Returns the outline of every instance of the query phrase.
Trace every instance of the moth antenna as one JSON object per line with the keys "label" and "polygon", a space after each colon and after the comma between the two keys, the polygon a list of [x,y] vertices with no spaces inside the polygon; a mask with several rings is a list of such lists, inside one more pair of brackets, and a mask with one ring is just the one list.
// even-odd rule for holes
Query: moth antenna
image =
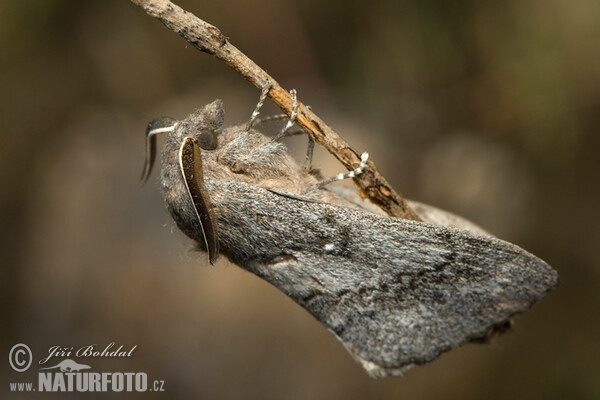
{"label": "moth antenna", "polygon": [[288,121],[284,127],[278,135],[274,137],[273,141],[277,141],[286,136],[288,131],[294,124],[296,120],[298,113],[298,106],[297,93],[295,89],[291,89],[290,93],[292,100],[292,113],[291,113]]}
{"label": "moth antenna", "polygon": [[357,168],[352,171],[345,173],[341,173],[330,178],[320,181],[317,186],[321,188],[326,185],[334,182],[343,180],[349,178],[353,178],[363,173],[367,165],[369,155],[366,151],[361,154],[361,162],[358,168]]}
{"label": "moth antenna", "polygon": [[251,115],[250,119],[247,124],[245,131],[247,131],[251,129],[255,123],[266,98],[270,89],[271,89],[273,85],[274,84],[270,83],[262,89],[261,94],[259,98],[259,100],[254,110]]}
{"label": "moth antenna", "polygon": [[148,125],[146,130],[145,147],[145,158],[144,167],[140,179],[140,184],[144,184],[150,176],[156,156],[156,134],[170,133],[175,129],[178,123],[175,119],[168,117],[160,117],[152,120]]}

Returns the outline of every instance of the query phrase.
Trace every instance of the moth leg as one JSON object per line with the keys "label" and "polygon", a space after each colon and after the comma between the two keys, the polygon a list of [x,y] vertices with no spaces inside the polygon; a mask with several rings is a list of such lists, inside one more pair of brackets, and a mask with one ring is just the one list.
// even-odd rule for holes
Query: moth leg
{"label": "moth leg", "polygon": [[270,122],[283,120],[289,118],[287,114],[278,114],[276,115],[269,116],[262,118],[258,118],[254,120],[253,126],[261,125]]}
{"label": "moth leg", "polygon": [[160,117],[152,120],[148,125],[146,130],[145,151],[145,159],[144,166],[140,180],[142,185],[146,182],[152,170],[156,155],[156,134],[170,133],[175,129],[178,123],[175,119],[168,117]]}
{"label": "moth leg", "polygon": [[[304,134],[308,134],[309,141],[305,161],[303,167],[304,171],[310,171],[315,143],[310,133],[302,128],[301,129],[291,130],[290,129],[294,124],[298,115],[298,111],[299,105],[297,97],[297,91],[293,88],[290,92],[292,100],[292,111],[286,124],[280,132],[270,142],[278,142],[282,137]],[[251,116],[251,118],[246,127],[245,131],[249,131],[250,128],[256,125],[288,118],[287,114],[280,114],[258,119],[259,112],[272,85],[268,85],[262,92],[257,105]]]}
{"label": "moth leg", "polygon": [[[308,139],[309,139],[305,161],[303,167],[304,171],[310,171],[311,167],[314,150],[315,143],[313,138],[309,132],[303,129],[291,131],[289,129],[293,126],[298,115],[298,106],[297,93],[295,89],[292,89],[290,92],[292,99],[293,109],[288,121],[282,130],[278,135],[273,138],[273,141],[277,141],[286,136],[298,135],[300,134],[307,133]],[[278,115],[270,119],[274,120],[275,117],[279,119],[282,115]]]}
{"label": "moth leg", "polygon": [[361,162],[359,166],[352,171],[346,173],[342,173],[321,181],[317,185],[318,188],[321,188],[328,184],[349,178],[353,178],[363,173],[367,165],[368,158],[369,156],[367,152],[363,152],[361,156]]}
{"label": "moth leg", "polygon": [[[253,126],[259,125],[270,122],[277,121],[289,118],[290,117],[286,114],[282,113],[283,114],[278,114],[261,118],[257,118],[255,121]],[[286,134],[286,136],[298,134],[305,132],[305,131],[301,132],[293,131],[293,132]],[[305,105],[306,108],[311,109],[310,105]]]}
{"label": "moth leg", "polygon": [[298,106],[297,93],[295,89],[291,89],[290,92],[292,99],[292,111],[288,121],[279,134],[274,137],[272,141],[278,141],[282,138],[286,136],[288,131],[294,124],[298,114]]}
{"label": "moth leg", "polygon": [[[306,172],[310,171],[312,166],[312,160],[315,146],[315,142],[312,136],[303,128],[293,130],[289,130],[285,132],[285,136],[295,136],[300,135],[307,134],[308,138],[308,143],[305,161],[304,160],[303,168]],[[273,120],[287,118],[289,117],[285,114],[264,118],[256,121],[255,125],[264,122],[269,122]]]}
{"label": "moth leg", "polygon": [[273,85],[272,83],[268,83],[262,90],[261,94],[259,98],[259,101],[251,115],[250,119],[247,124],[246,127],[245,131],[249,131],[253,126],[256,123],[258,115],[260,114],[260,109],[261,109],[268,94]]}
{"label": "moth leg", "polygon": [[307,172],[311,170],[312,160],[314,151],[315,143],[314,138],[310,135],[308,135],[308,143],[306,157],[303,167],[303,169]]}

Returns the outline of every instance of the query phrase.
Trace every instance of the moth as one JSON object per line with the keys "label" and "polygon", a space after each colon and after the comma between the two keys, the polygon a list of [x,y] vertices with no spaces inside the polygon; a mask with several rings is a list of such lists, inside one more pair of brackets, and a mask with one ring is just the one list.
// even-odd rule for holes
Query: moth
{"label": "moth", "polygon": [[[399,376],[413,366],[430,363],[443,353],[469,342],[486,340],[492,333],[505,330],[514,314],[524,312],[558,284],[558,275],[548,264],[517,246],[494,237],[465,219],[421,203],[409,202],[424,222],[416,222],[384,215],[352,191],[330,182],[359,174],[365,166],[325,181],[315,170],[297,162],[289,155],[284,145],[254,129],[264,93],[248,124],[224,127],[224,107],[219,99],[197,110],[181,121],[163,117],[151,121],[146,132],[146,161],[142,177],[144,182],[150,174],[156,153],[156,134],[165,133],[160,180],[167,208],[180,229],[206,252],[211,265],[221,253],[232,262],[274,285],[313,315],[340,341],[371,377]],[[290,118],[282,134],[294,123]]]}

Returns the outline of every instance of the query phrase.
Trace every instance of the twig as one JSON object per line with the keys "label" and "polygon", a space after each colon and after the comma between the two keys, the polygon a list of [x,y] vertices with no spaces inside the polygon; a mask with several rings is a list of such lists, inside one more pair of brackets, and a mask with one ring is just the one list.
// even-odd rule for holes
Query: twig
{"label": "twig", "polygon": [[[168,28],[176,32],[199,50],[210,54],[225,62],[228,66],[237,71],[247,80],[261,90],[271,84],[268,95],[287,115],[291,115],[293,106],[290,93],[284,89],[268,74],[228,41],[218,28],[202,20],[167,0],[130,0],[135,4],[144,9],[147,14],[158,19]],[[378,172],[373,162],[369,161],[367,167],[362,174],[354,178],[362,193],[389,215],[414,220],[421,220],[418,216],[408,205],[402,196],[393,190],[384,178]],[[296,123],[306,129],[311,133],[314,140],[323,146],[331,153],[349,170],[354,170],[361,164],[360,154],[355,151],[309,108],[299,102]]]}

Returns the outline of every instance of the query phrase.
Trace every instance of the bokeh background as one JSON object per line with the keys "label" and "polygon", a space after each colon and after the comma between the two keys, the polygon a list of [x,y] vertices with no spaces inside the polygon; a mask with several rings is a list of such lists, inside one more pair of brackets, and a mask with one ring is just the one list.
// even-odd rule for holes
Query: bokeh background
{"label": "bokeh background", "polygon": [[[403,194],[468,217],[500,237],[516,243],[551,263],[561,274],[561,287],[516,320],[514,331],[487,345],[468,345],[444,355],[433,364],[411,370],[405,377],[371,381],[333,337],[302,309],[265,282],[223,260],[212,268],[173,224],[162,203],[155,174],[144,188],[137,184],[143,161],[144,129],[150,119],[164,114],[179,118],[217,97],[225,101],[228,125],[246,121],[260,93],[222,63],[195,49],[127,1],[30,0],[0,2],[0,55],[1,301],[2,398],[29,398],[8,393],[8,382],[35,380],[35,369],[19,375],[5,362],[11,345],[22,342],[31,346],[36,362],[54,345],[78,348],[87,344],[137,346],[132,359],[89,359],[95,371],[145,371],[151,379],[165,380],[165,393],[143,393],[142,398],[211,398],[362,399],[366,398],[473,399],[599,399],[600,393],[600,260],[599,243],[600,3],[596,0],[414,1],[179,1],[180,5],[220,28],[235,44],[313,109],[359,152],[367,149],[385,177]],[[315,157],[326,173],[339,173],[342,167],[322,150]],[[302,155],[307,139],[299,137],[287,141],[294,154]],[[263,113],[276,113],[275,106],[268,104]],[[85,398],[107,398],[86,393]]]}

